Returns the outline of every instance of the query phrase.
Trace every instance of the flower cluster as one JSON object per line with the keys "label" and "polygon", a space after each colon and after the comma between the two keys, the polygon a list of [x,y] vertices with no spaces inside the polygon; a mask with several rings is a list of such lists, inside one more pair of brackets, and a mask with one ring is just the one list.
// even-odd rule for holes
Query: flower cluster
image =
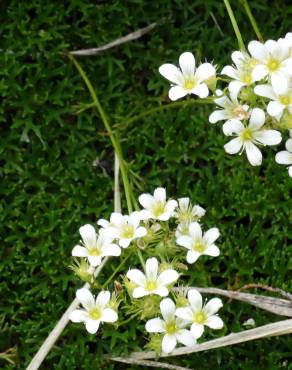
{"label": "flower cluster", "polygon": [[[223,304],[217,297],[204,305],[199,292],[193,289],[188,290],[187,297],[173,290],[174,286],[179,280],[182,274],[179,270],[181,265],[185,266],[185,262],[193,264],[203,255],[216,257],[220,254],[219,248],[214,244],[219,236],[218,228],[212,228],[203,233],[200,220],[206,212],[200,205],[192,205],[189,198],[181,198],[177,200],[167,199],[165,188],[156,188],[153,194],[141,194],[138,201],[143,208],[128,215],[113,212],[108,220],[102,219],[97,220],[98,231],[91,225],[87,224],[80,228],[81,242],[72,249],[72,256],[81,258],[76,271],[80,277],[86,276],[86,280],[94,290],[100,286],[94,280],[95,269],[100,265],[105,257],[123,257],[123,250],[128,249],[128,253],[139,256],[142,269],[131,268],[123,275],[123,284],[119,284],[119,291],[114,293],[107,290],[101,290],[95,297],[89,289],[83,288],[77,291],[76,296],[83,308],[74,310],[70,315],[71,321],[78,323],[83,322],[89,333],[96,333],[101,323],[113,323],[118,321],[118,306],[123,302],[127,314],[140,315],[141,319],[153,317],[146,324],[146,331],[159,337],[159,343],[151,347],[159,352],[170,353],[178,343],[188,346],[195,344],[197,339],[203,334],[204,325],[214,329],[220,329],[224,326],[222,320],[215,314]],[[77,272],[82,268],[83,274]],[[170,293],[174,299],[169,298]],[[159,318],[160,313],[164,319]],[[129,298],[131,303],[129,307]]]}
{"label": "flower cluster", "polygon": [[[223,90],[216,90],[216,80],[220,80],[216,77],[215,67],[208,63],[201,64],[196,70],[194,56],[189,52],[183,53],[179,59],[180,69],[170,64],[164,64],[159,68],[159,72],[174,84],[169,91],[169,96],[172,101],[183,97],[187,94],[194,94],[202,98],[208,97],[209,92],[208,85],[214,92],[213,101],[219,107],[208,116],[211,123],[223,122],[223,134],[235,137],[223,147],[228,154],[245,153],[250,164],[254,166],[262,165],[262,153],[258,147],[278,145],[282,139],[281,131],[285,136],[285,132],[292,129],[292,33],[287,33],[285,37],[277,40],[269,40],[264,43],[257,41],[252,41],[248,44],[247,51],[234,51],[231,55],[233,65],[227,65],[221,70],[222,80],[227,76],[229,85]],[[288,152],[281,152],[276,155],[276,162],[284,164],[291,164],[291,145],[289,139],[286,145]]]}

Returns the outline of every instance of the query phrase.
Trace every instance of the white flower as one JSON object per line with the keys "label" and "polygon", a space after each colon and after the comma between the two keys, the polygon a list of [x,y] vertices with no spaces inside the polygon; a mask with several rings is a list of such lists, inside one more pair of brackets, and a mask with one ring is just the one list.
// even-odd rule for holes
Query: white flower
{"label": "white flower", "polygon": [[292,177],[292,138],[291,138],[287,140],[285,145],[287,150],[288,151],[282,151],[277,153],[275,158],[276,162],[280,164],[289,165],[288,172],[290,177]]}
{"label": "white flower", "polygon": [[271,99],[272,101],[268,103],[267,110],[270,116],[276,117],[280,119],[282,115],[285,108],[287,108],[291,114],[292,112],[292,88],[287,86],[287,90],[283,90],[281,94],[275,92],[272,86],[268,84],[264,85],[259,85],[254,88],[254,92],[258,95]]}
{"label": "white flower", "polygon": [[237,95],[234,95],[234,93],[230,93],[230,99],[228,96],[224,96],[217,98],[213,102],[224,109],[216,110],[209,116],[210,123],[217,123],[218,121],[225,120],[235,119],[242,120],[248,118],[249,114],[248,111],[249,105],[242,105],[238,102]]}
{"label": "white flower", "polygon": [[163,64],[159,69],[160,74],[174,84],[169,91],[169,98],[174,101],[187,95],[188,94],[194,94],[202,98],[208,97],[209,92],[208,87],[205,81],[215,76],[216,72],[214,67],[209,63],[202,63],[196,70],[195,58],[191,52],[185,52],[180,55],[179,61],[180,69],[172,64]]}
{"label": "white flower", "polygon": [[92,334],[96,333],[98,329],[101,322],[107,322],[111,323],[117,321],[118,317],[116,312],[112,309],[107,307],[110,300],[110,291],[103,291],[99,293],[95,300],[95,298],[87,288],[83,288],[76,291],[76,296],[77,298],[84,308],[85,309],[77,309],[71,312],[69,316],[70,320],[75,323],[84,322],[86,327],[87,331]]}
{"label": "white flower", "polygon": [[160,308],[163,319],[157,318],[152,319],[147,322],[145,328],[147,332],[154,333],[164,333],[162,341],[162,351],[165,353],[171,353],[176,346],[177,342],[181,343],[186,346],[192,346],[197,342],[190,332],[190,331],[185,329],[187,322],[184,320],[175,317],[175,313],[176,309],[174,302],[169,298],[167,298],[162,300],[160,304]]}
{"label": "white flower", "polygon": [[166,201],[166,192],[164,188],[156,188],[153,196],[149,194],[143,194],[139,196],[139,201],[141,205],[146,209],[140,211],[140,216],[142,220],[151,219],[157,219],[161,221],[166,221],[173,216],[174,209],[177,207],[177,202],[174,200],[170,200]]}
{"label": "white flower", "polygon": [[83,244],[84,246],[77,245],[73,248],[72,252],[72,256],[79,257],[85,257],[89,260],[90,265],[95,267],[100,265],[103,257],[108,256],[118,256],[121,254],[121,250],[119,246],[112,243],[113,238],[106,237],[102,232],[99,236],[96,232],[93,226],[87,224],[79,228],[80,234],[82,238]]}
{"label": "white flower", "polygon": [[208,303],[203,306],[202,297],[200,293],[196,289],[191,289],[188,293],[189,306],[176,309],[176,316],[191,323],[191,332],[195,339],[200,338],[204,331],[204,326],[207,326],[213,329],[222,329],[224,324],[219,316],[215,315],[219,309],[223,306],[222,302],[219,298],[215,298],[211,299]]}
{"label": "white flower", "polygon": [[145,274],[137,269],[133,269],[129,270],[126,276],[130,280],[138,286],[133,289],[133,298],[139,298],[147,295],[154,294],[164,297],[168,295],[169,291],[167,287],[170,284],[174,283],[178,279],[179,275],[176,270],[170,269],[166,270],[162,272],[158,275],[158,260],[155,257],[147,259],[145,269]]}
{"label": "white flower", "polygon": [[239,51],[234,51],[231,56],[232,60],[237,68],[235,68],[232,66],[225,66],[221,73],[228,76],[234,80],[229,83],[229,91],[233,96],[237,96],[240,90],[244,86],[248,86],[254,83],[255,80],[252,75],[252,71],[257,63],[255,59],[251,58],[247,53],[243,53]]}
{"label": "white flower", "polygon": [[189,225],[189,235],[183,235],[178,237],[176,241],[178,245],[182,246],[188,249],[187,256],[186,258],[188,263],[192,264],[202,255],[207,255],[217,257],[220,253],[219,248],[214,244],[215,240],[219,237],[219,229],[215,228],[210,229],[203,235],[201,227],[198,222],[194,222]]}
{"label": "white flower", "polygon": [[258,62],[254,69],[252,73],[253,79],[257,81],[262,79],[267,76],[269,77],[274,90],[279,94],[283,93],[283,91],[287,90],[289,76],[292,76],[292,59],[289,55],[289,47],[286,40],[280,39],[278,41],[270,40],[266,41],[264,44],[258,41],[251,41],[248,45],[248,49],[250,53]]}
{"label": "white flower", "polygon": [[223,124],[223,130],[226,136],[234,133],[237,137],[233,139],[224,146],[225,151],[230,154],[236,154],[241,150],[246,152],[248,160],[252,166],[262,165],[262,154],[255,144],[270,145],[278,145],[281,141],[281,134],[275,130],[267,130],[262,128],[265,122],[265,115],[264,111],[258,108],[254,108],[251,113],[249,125],[245,126],[240,120],[232,120]]}
{"label": "white flower", "polygon": [[119,239],[119,245],[124,248],[128,247],[132,240],[143,237],[147,234],[146,228],[139,226],[141,219],[140,212],[132,212],[129,216],[120,214],[120,213],[115,212],[111,214],[111,215],[109,224],[106,220],[99,220],[98,223],[100,226],[104,225],[104,234],[115,239]]}
{"label": "white flower", "polygon": [[250,318],[244,322],[243,323],[242,325],[244,326],[251,327],[255,327],[256,324],[254,319],[252,318]]}

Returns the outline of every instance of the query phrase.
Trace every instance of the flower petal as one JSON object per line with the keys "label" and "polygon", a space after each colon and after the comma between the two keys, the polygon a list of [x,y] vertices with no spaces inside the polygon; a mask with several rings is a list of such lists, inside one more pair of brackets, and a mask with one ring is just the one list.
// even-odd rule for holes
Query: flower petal
{"label": "flower petal", "polygon": [[262,161],[262,156],[261,151],[251,142],[249,141],[245,143],[245,148],[248,160],[252,166],[257,166],[261,165]]}
{"label": "flower petal", "polygon": [[132,269],[128,271],[126,275],[128,279],[139,286],[145,286],[146,282],[146,280],[145,276],[140,270],[136,269]]}
{"label": "flower petal", "polygon": [[94,267],[98,266],[99,265],[100,265],[102,259],[101,256],[88,256],[88,260],[90,265]]}
{"label": "flower petal", "polygon": [[211,228],[204,234],[203,239],[206,244],[209,245],[213,244],[216,239],[220,236],[220,233],[218,228]]}
{"label": "flower petal", "polygon": [[195,75],[201,83],[201,81],[204,81],[216,75],[216,71],[213,65],[209,63],[202,63],[197,69]]}
{"label": "flower petal", "polygon": [[268,75],[269,72],[266,66],[259,64],[261,65],[256,65],[252,72],[252,77],[253,81],[259,81],[261,80]]}
{"label": "flower petal", "polygon": [[209,117],[209,122],[214,124],[215,123],[222,120],[226,120],[230,117],[229,116],[226,110],[215,110],[217,111],[212,112],[210,116]]}
{"label": "flower petal", "polygon": [[95,334],[98,330],[100,323],[100,321],[98,320],[87,319],[85,324],[86,328],[87,331],[92,334]]}
{"label": "flower petal", "polygon": [[152,258],[148,258],[146,261],[145,267],[147,279],[154,280],[158,279],[157,278],[158,268],[158,262],[156,258],[154,257]]}
{"label": "flower petal", "polygon": [[72,256],[79,257],[87,257],[88,255],[88,250],[86,248],[79,245],[77,245],[73,248],[72,252]]}
{"label": "flower petal", "polygon": [[86,288],[81,288],[76,291],[76,296],[79,301],[86,310],[90,310],[91,308],[95,307],[95,301],[94,297],[90,291]]}
{"label": "flower petal", "polygon": [[219,316],[213,315],[212,315],[205,321],[205,325],[211,328],[211,329],[215,329],[218,330],[223,328],[224,324],[222,320]]}
{"label": "flower petal", "polygon": [[218,311],[223,305],[221,299],[217,298],[212,298],[203,308],[203,313],[208,317],[212,316],[213,315],[218,312]]}
{"label": "flower petal", "polygon": [[170,284],[176,281],[179,277],[179,276],[178,272],[172,269],[171,269],[163,271],[158,277],[157,280],[158,285],[161,286],[159,285],[165,286]]}
{"label": "flower petal", "polygon": [[144,237],[147,233],[147,229],[144,227],[138,227],[135,232],[135,238],[137,238]]}
{"label": "flower petal", "polygon": [[226,144],[224,146],[225,151],[230,154],[235,154],[239,152],[241,150],[242,146],[242,141],[239,137],[233,139]]}
{"label": "flower petal", "polygon": [[96,300],[96,305],[101,308],[103,308],[107,305],[110,300],[110,292],[108,291],[102,291],[97,295]]}
{"label": "flower petal", "polygon": [[196,86],[196,87],[191,90],[191,94],[192,93],[200,97],[201,98],[205,98],[209,95],[209,91],[208,87],[205,83],[201,83]]}
{"label": "flower petal", "polygon": [[84,310],[80,309],[76,309],[69,314],[69,318],[72,322],[76,323],[85,322],[87,318],[87,312]]}
{"label": "flower petal", "polygon": [[148,320],[145,326],[146,331],[150,333],[160,333],[165,332],[164,323],[160,318],[153,318],[155,319]]}
{"label": "flower petal", "polygon": [[176,308],[174,302],[169,298],[164,298],[160,303],[160,308],[163,319],[167,322],[173,320],[174,318]]}
{"label": "flower petal", "polygon": [[185,52],[181,54],[179,58],[179,64],[181,69],[184,76],[190,76],[194,75],[195,69],[195,59],[194,55],[190,52]]}
{"label": "flower petal", "polygon": [[195,263],[200,256],[201,254],[195,251],[189,250],[187,253],[186,259],[189,264],[191,264]]}
{"label": "flower petal", "polygon": [[273,117],[277,117],[277,116],[282,114],[282,113],[285,108],[286,107],[282,104],[276,101],[272,101],[268,103],[267,112]]}
{"label": "flower petal", "polygon": [[275,159],[278,164],[292,165],[292,154],[287,151],[282,151],[277,153]]}
{"label": "flower petal", "polygon": [[189,233],[193,239],[197,240],[201,240],[202,236],[202,230],[200,224],[197,222],[192,222],[189,226]]}
{"label": "flower petal", "polygon": [[170,88],[168,96],[169,96],[170,100],[175,101],[185,96],[189,93],[187,90],[180,86],[174,86]]}
{"label": "flower petal", "polygon": [[[140,204],[145,208],[148,209],[150,209],[153,205],[155,201],[153,196],[149,194],[141,194],[138,199]],[[140,215],[141,217],[141,213],[140,211]]]}
{"label": "flower petal", "polygon": [[178,237],[176,241],[177,244],[186,248],[191,249],[192,247],[193,242],[191,237],[183,235],[183,236]]}
{"label": "flower petal", "polygon": [[155,201],[164,202],[166,199],[166,192],[165,188],[159,187],[154,190],[154,197]]}
{"label": "flower petal", "polygon": [[91,246],[96,244],[96,240],[97,236],[96,237],[96,232],[93,226],[89,224],[83,225],[85,226],[80,227],[79,231],[85,245],[87,246]]}
{"label": "flower petal", "polygon": [[258,41],[251,41],[248,45],[248,49],[253,58],[254,58],[260,61],[265,61],[269,56],[269,54],[264,44]]}
{"label": "flower petal", "polygon": [[193,313],[191,309],[192,308],[186,307],[181,307],[176,309],[175,314],[176,316],[188,322],[192,322],[193,320]]}
{"label": "flower petal", "polygon": [[226,66],[222,69],[221,74],[226,75],[231,78],[233,79],[237,79],[238,78],[238,74],[235,68],[231,66]]}
{"label": "flower petal", "polygon": [[230,90],[230,95],[237,96],[241,88],[246,85],[244,82],[238,81],[231,81],[228,86],[229,92]]}
{"label": "flower petal", "polygon": [[130,244],[132,240],[132,238],[123,238],[119,240],[119,245],[123,248],[127,248]]}
{"label": "flower petal", "polygon": [[271,83],[273,88],[277,94],[284,94],[287,92],[289,85],[289,81],[288,77],[283,74],[281,71],[272,73],[271,78]]}
{"label": "flower petal", "polygon": [[259,142],[265,145],[276,145],[280,143],[282,139],[281,134],[281,133],[275,130],[262,130],[255,133],[254,134],[254,138]]}
{"label": "flower petal", "polygon": [[220,251],[218,247],[214,244],[210,245],[206,248],[206,249],[203,254],[206,255],[207,255],[211,256],[216,257],[220,255]]}
{"label": "flower petal", "polygon": [[261,128],[264,125],[265,121],[265,114],[263,110],[259,108],[255,108],[253,109],[252,109],[249,122],[249,126],[248,127],[253,130],[257,130]]}
{"label": "flower petal", "polygon": [[163,337],[162,344],[162,351],[165,353],[171,353],[175,347],[177,342],[176,337],[174,334],[167,334]]}
{"label": "flower petal", "polygon": [[288,170],[288,173],[291,178],[292,176],[292,166],[290,166]]}
{"label": "flower petal", "polygon": [[158,295],[162,297],[164,297],[168,296],[169,292],[167,288],[162,286],[160,287],[159,287],[151,292],[152,293]]}
{"label": "flower petal", "polygon": [[146,296],[150,294],[150,292],[145,290],[146,289],[142,287],[138,287],[134,289],[132,294],[133,296],[133,298],[140,298],[144,296]]}
{"label": "flower petal", "polygon": [[273,100],[277,99],[277,96],[274,91],[271,85],[265,84],[261,84],[263,85],[259,85],[255,86],[254,90],[255,94],[259,95],[260,96],[268,98]]}
{"label": "flower petal", "polygon": [[204,331],[204,326],[203,324],[193,323],[190,329],[191,332],[194,338],[197,339],[201,337]]}
{"label": "flower petal", "polygon": [[118,317],[117,312],[110,308],[105,308],[103,311],[101,319],[101,321],[106,322],[114,322],[118,320]]}
{"label": "flower petal", "polygon": [[195,339],[189,330],[184,329],[180,329],[176,334],[177,341],[181,343],[186,346],[192,346],[196,344],[196,340]]}
{"label": "flower petal", "polygon": [[121,254],[121,249],[118,245],[114,244],[110,244],[106,246],[107,247],[103,249],[103,256],[120,256]]}
{"label": "flower petal", "polygon": [[[285,145],[287,150],[291,153],[292,153],[292,139],[289,139],[287,140]],[[292,130],[290,130],[290,135],[292,138]]]}
{"label": "flower petal", "polygon": [[231,58],[234,63],[238,69],[240,67],[245,58],[244,54],[240,51],[235,51],[231,54]]}
{"label": "flower petal", "polygon": [[192,311],[195,312],[201,311],[203,302],[201,294],[195,289],[190,289],[188,292],[188,300],[190,304]]}
{"label": "flower petal", "polygon": [[171,64],[164,64],[159,67],[159,73],[165,78],[171,82],[178,85],[182,84],[183,78],[181,71],[175,65]]}
{"label": "flower petal", "polygon": [[240,120],[236,119],[232,119],[224,123],[222,129],[223,129],[223,133],[227,136],[231,136],[231,135],[235,134],[239,135],[242,131],[244,128],[244,126]]}

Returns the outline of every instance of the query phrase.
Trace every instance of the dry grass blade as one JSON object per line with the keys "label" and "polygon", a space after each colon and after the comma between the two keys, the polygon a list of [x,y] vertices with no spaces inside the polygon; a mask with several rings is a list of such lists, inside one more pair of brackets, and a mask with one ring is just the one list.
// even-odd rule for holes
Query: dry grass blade
{"label": "dry grass blade", "polygon": [[70,52],[71,55],[80,56],[84,56],[95,55],[100,53],[104,51],[122,44],[139,38],[153,29],[157,24],[158,23],[152,23],[152,24],[128,34],[109,43],[97,48],[85,49]]}
{"label": "dry grass blade", "polygon": [[[161,357],[177,356],[214,349],[241,343],[266,337],[273,336],[288,334],[292,334],[292,319],[290,319],[266,325],[238,333],[233,333],[223,337],[205,342],[191,347],[184,347],[176,349],[170,354],[161,354]],[[133,352],[129,358],[134,359],[152,359],[157,357],[157,354],[153,351],[149,352]]]}
{"label": "dry grass blade", "polygon": [[157,369],[161,368],[165,369],[166,368],[172,370],[190,370],[188,369],[180,366],[174,365],[168,363],[164,363],[156,361],[140,360],[133,359],[129,358],[118,357],[110,358],[111,362],[112,361],[124,363],[135,365],[150,367],[153,367]]}

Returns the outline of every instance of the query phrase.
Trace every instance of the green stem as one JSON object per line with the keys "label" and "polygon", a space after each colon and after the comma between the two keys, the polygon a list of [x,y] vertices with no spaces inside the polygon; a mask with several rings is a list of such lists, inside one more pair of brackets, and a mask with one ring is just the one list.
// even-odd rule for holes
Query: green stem
{"label": "green stem", "polygon": [[101,118],[110,138],[113,147],[118,157],[120,164],[121,174],[123,182],[126,197],[128,212],[131,213],[133,209],[131,199],[131,190],[126,170],[122,153],[120,145],[113,132],[103,109],[98,98],[90,81],[86,75],[84,71],[77,61],[72,55],[68,54],[68,56],[73,63],[83,79],[87,87],[95,105],[99,113]]}
{"label": "green stem", "polygon": [[128,254],[128,256],[124,258],[118,266],[107,280],[102,286],[102,289],[104,289],[112,280],[116,274],[125,263],[127,261],[131,254]]}
{"label": "green stem", "polygon": [[264,40],[262,35],[259,29],[256,21],[252,13],[247,0],[240,0],[240,1],[242,4],[248,17],[251,24],[255,33],[256,34],[259,41],[263,42]]}
{"label": "green stem", "polygon": [[241,34],[237,23],[232,9],[230,5],[229,0],[223,0],[225,5],[230,19],[235,33],[236,35],[239,47],[242,51],[246,51],[246,50]]}
{"label": "green stem", "polygon": [[144,270],[145,270],[145,263],[140,249],[137,248],[137,253],[139,258]]}
{"label": "green stem", "polygon": [[132,123],[141,119],[142,119],[147,116],[160,111],[168,109],[174,109],[180,107],[184,107],[182,108],[192,105],[196,105],[213,104],[213,98],[208,98],[204,99],[196,99],[198,100],[193,99],[185,101],[181,101],[169,104],[165,104],[158,107],[151,108],[126,120],[121,128],[125,128]]}

